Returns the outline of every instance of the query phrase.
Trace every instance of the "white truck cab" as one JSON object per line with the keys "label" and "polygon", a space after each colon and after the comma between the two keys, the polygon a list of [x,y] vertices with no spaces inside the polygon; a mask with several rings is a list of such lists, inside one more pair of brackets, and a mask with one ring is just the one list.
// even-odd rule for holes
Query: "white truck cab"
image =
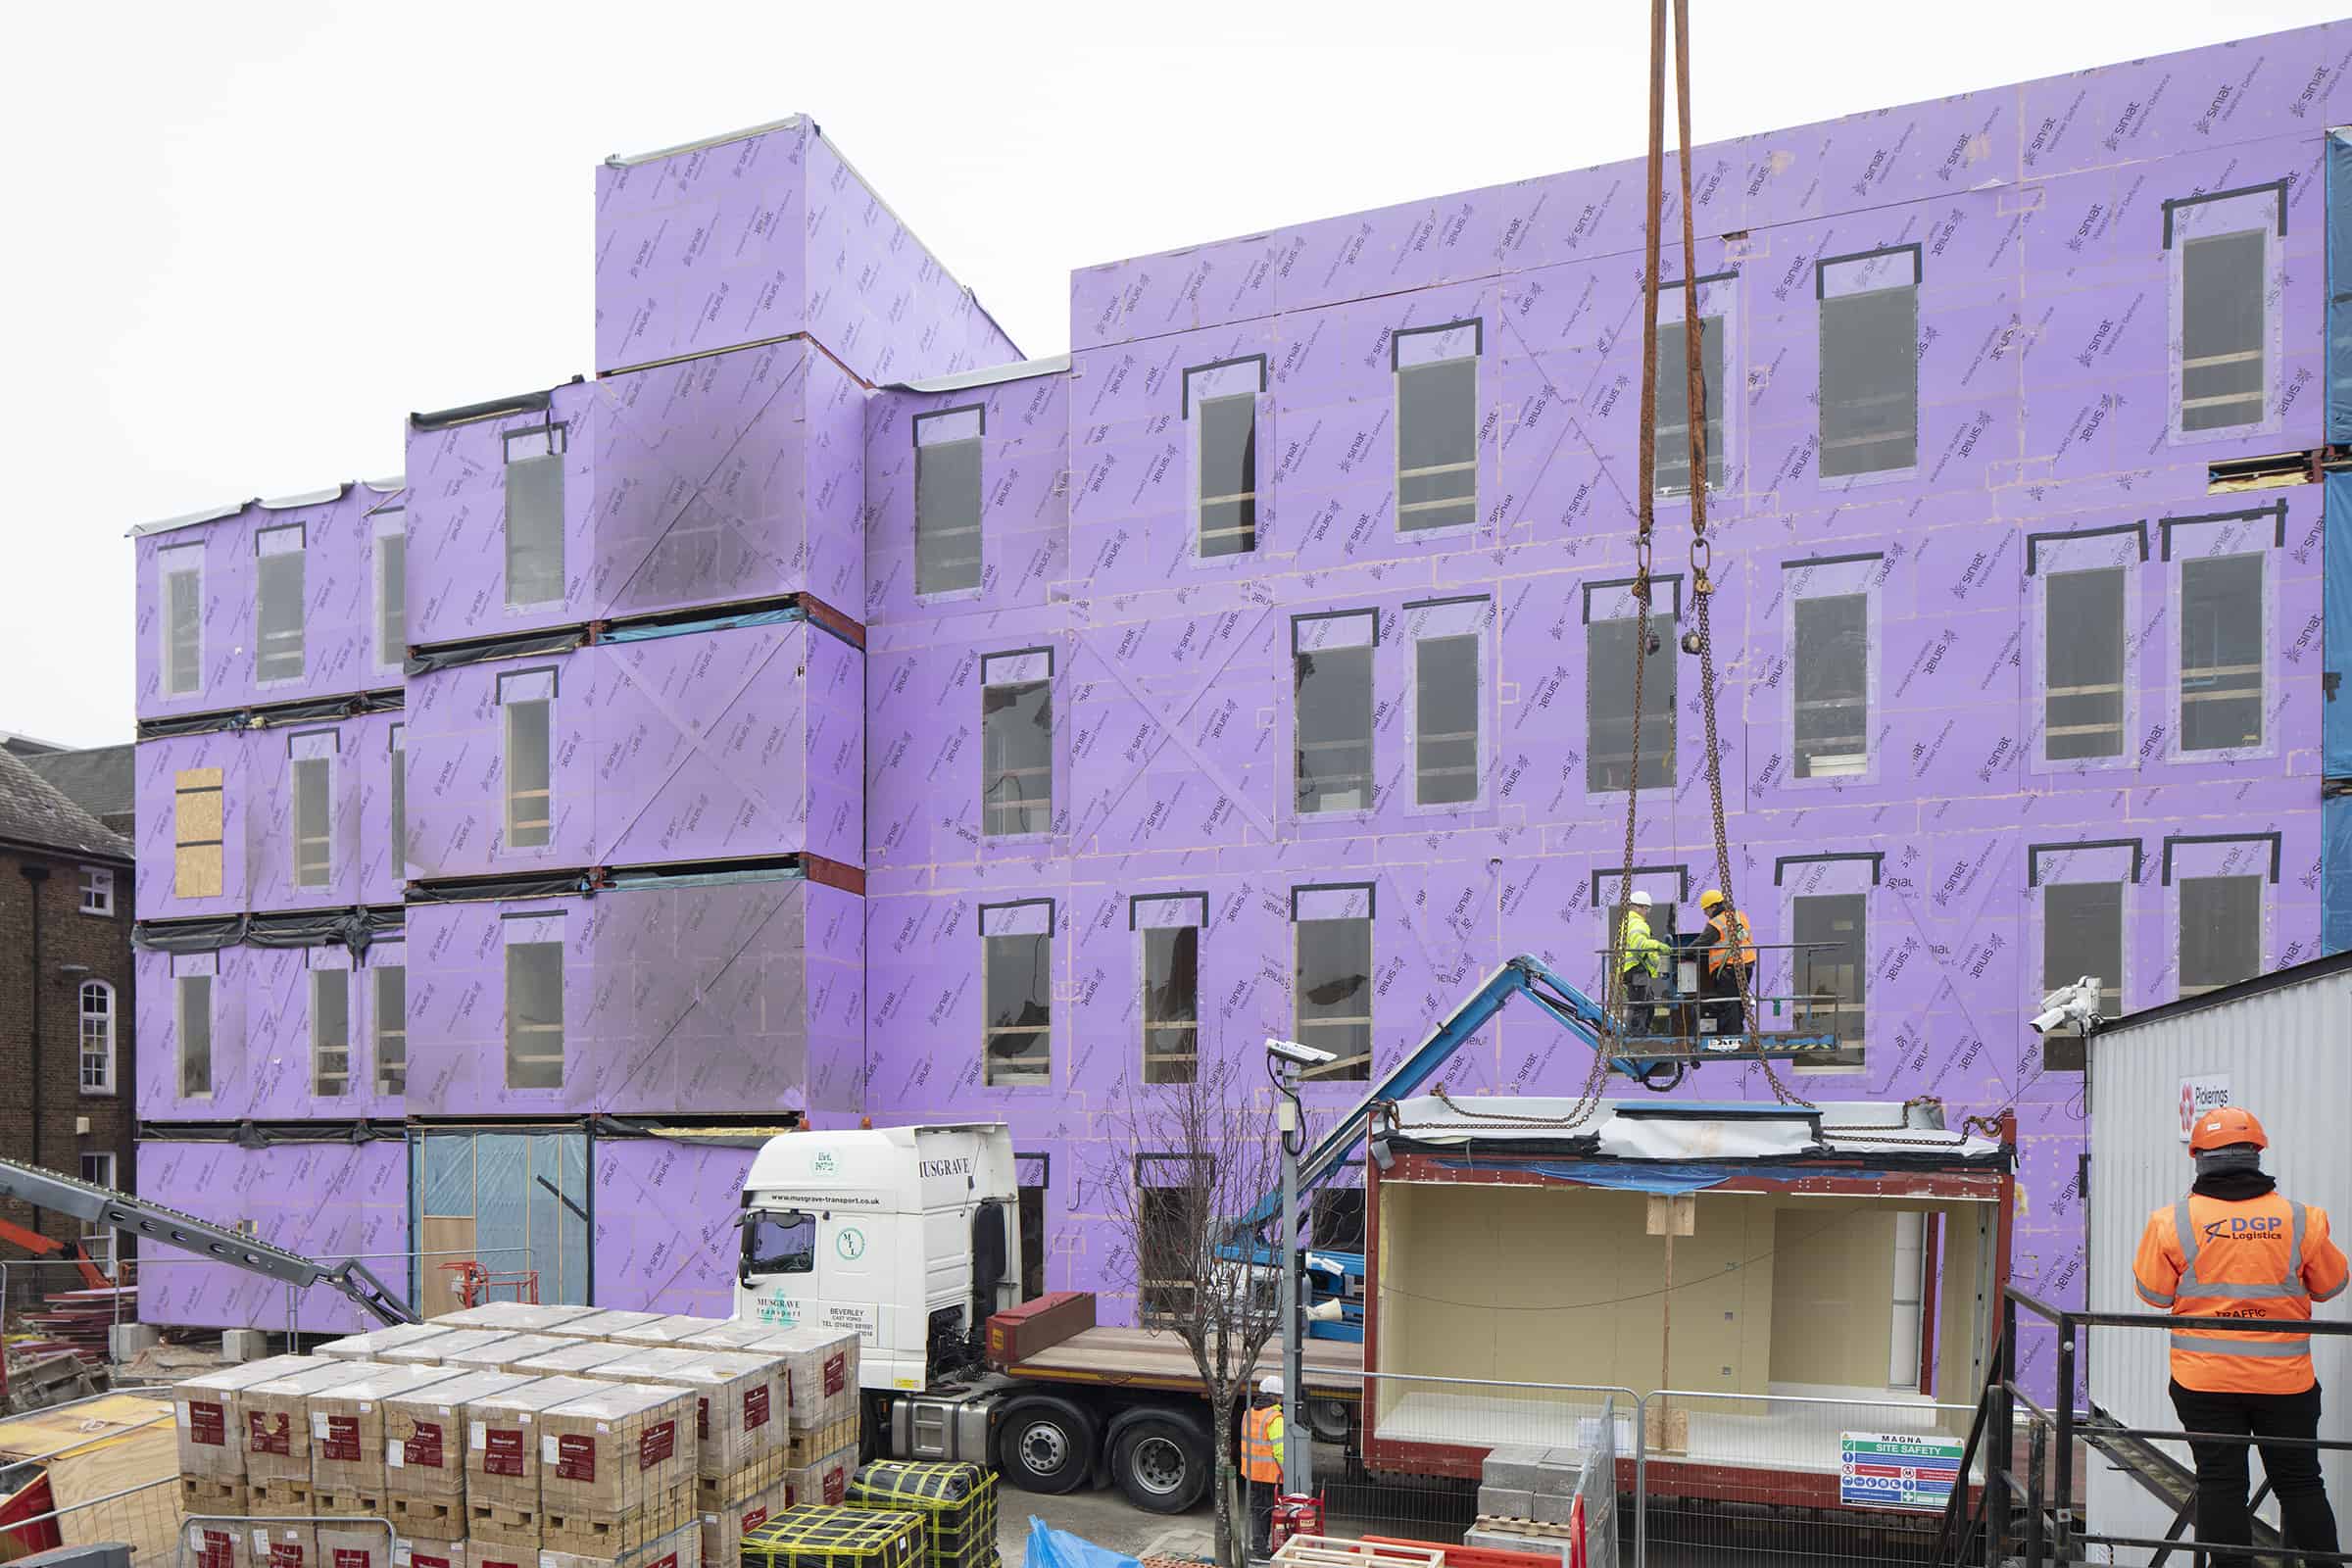
{"label": "white truck cab", "polygon": [[941,1369],[972,1360],[988,1315],[1020,1302],[1021,1268],[1015,1173],[1009,1130],[1003,1123],[798,1132],[773,1137],[755,1157],[743,1192],[742,1247],[735,1315],[745,1320],[857,1330],[861,1339],[861,1385],[868,1390],[922,1391]]}

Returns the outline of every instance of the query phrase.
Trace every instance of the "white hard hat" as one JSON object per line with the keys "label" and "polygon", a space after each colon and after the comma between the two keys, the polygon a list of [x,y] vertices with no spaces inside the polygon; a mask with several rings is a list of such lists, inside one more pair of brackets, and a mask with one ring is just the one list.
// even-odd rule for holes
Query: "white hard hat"
{"label": "white hard hat", "polygon": [[1262,1377],[1258,1385],[1258,1394],[1279,1396],[1284,1393],[1282,1378],[1277,1374],[1268,1374]]}
{"label": "white hard hat", "polygon": [[1650,894],[1645,891],[1638,890],[1631,895],[1630,903],[1635,906],[1645,907],[1651,906],[1653,901]]}

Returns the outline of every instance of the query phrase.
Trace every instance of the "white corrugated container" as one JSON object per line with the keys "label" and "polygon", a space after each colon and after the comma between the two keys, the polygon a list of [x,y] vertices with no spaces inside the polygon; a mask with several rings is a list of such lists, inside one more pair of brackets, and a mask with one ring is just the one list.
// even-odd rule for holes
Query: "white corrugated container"
{"label": "white corrugated container", "polygon": [[[2289,1197],[2328,1210],[2338,1245],[2352,1245],[2352,955],[2341,955],[2121,1019],[2090,1038],[2089,1304],[2094,1311],[2146,1311],[2132,1290],[2132,1259],[2147,1215],[2182,1196],[2193,1178],[2181,1103],[2192,1086],[2218,1090],[2261,1119],[2272,1143],[2264,1163]],[[2152,1330],[2108,1328],[2088,1331],[2088,1387],[2093,1403],[2129,1426],[2174,1429],[2165,1336]],[[2131,1478],[2094,1455],[2088,1468],[2085,1528],[2103,1534],[2163,1537],[2171,1515]],[[2314,1339],[2315,1368],[2327,1396],[2321,1437],[2352,1440],[2352,1336]],[[2324,1459],[2329,1494],[2340,1515],[2352,1501],[2352,1456],[2338,1451]],[[2316,1311],[2322,1320],[2344,1321],[2352,1292]],[[2150,1552],[2116,1547],[2115,1563],[2145,1563]],[[2276,1524],[2277,1508],[2267,1502],[2262,1516]]]}

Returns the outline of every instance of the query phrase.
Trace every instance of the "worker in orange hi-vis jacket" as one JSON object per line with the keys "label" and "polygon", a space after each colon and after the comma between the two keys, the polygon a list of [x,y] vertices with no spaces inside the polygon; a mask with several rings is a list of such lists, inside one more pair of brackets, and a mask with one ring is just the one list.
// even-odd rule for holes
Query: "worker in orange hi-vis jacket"
{"label": "worker in orange hi-vis jacket", "polygon": [[[2134,1286],[2141,1299],[2176,1316],[2243,1318],[2247,1330],[2178,1329],[2170,1334],[2171,1396],[2185,1432],[2251,1438],[2278,1498],[2287,1545],[2336,1552],[2337,1527],[2324,1488],[2318,1450],[2275,1445],[2264,1439],[2316,1439],[2322,1402],[2305,1331],[2314,1306],[2343,1293],[2352,1269],[2330,1236],[2327,1211],[2284,1198],[2259,1164],[2268,1140],[2259,1121],[2243,1108],[2224,1107],[2199,1115],[2188,1143],[2198,1173],[2188,1195],[2149,1215],[2134,1260]],[[2247,1442],[2190,1442],[2197,1472],[2196,1539],[2210,1545],[2251,1544]],[[2233,1553],[2215,1556],[2216,1568],[2242,1568],[2250,1559]]]}

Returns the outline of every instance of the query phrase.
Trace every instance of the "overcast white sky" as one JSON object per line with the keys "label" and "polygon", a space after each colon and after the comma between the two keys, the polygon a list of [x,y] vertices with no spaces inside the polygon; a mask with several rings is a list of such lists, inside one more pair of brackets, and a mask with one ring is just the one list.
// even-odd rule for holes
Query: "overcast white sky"
{"label": "overcast white sky", "polygon": [[[592,370],[592,167],[601,159],[808,111],[1031,356],[1066,348],[1066,273],[1078,266],[1638,154],[1641,149],[1646,13],[1640,0],[1516,6],[1250,3],[921,4],[503,2],[223,3],[10,7],[0,139],[10,150],[0,278],[12,349],[0,395],[7,490],[0,544],[11,610],[0,617],[0,727],[77,745],[129,739],[133,721],[131,524],[232,500],[399,472],[404,414],[504,395]],[[1986,0],[1910,17],[1885,0],[1694,0],[1694,135],[1704,141],[2328,20],[2342,4]]]}

